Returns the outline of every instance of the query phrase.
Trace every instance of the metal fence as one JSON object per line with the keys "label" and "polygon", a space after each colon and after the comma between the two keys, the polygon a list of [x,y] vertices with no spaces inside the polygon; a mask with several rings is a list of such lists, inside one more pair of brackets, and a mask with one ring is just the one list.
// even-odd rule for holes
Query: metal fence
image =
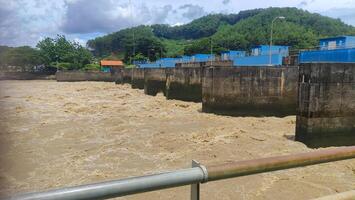
{"label": "metal fence", "polygon": [[24,200],[74,200],[105,199],[152,191],[186,185],[191,185],[191,200],[198,200],[200,197],[200,183],[202,183],[224,179],[249,175],[286,169],[342,160],[355,158],[355,146],[350,147],[342,147],[333,149],[321,150],[305,153],[290,155],[265,158],[228,163],[219,165],[205,166],[193,161],[192,168],[184,169],[152,175],[128,178],[124,179],[79,186],[65,188],[36,193],[32,193],[15,196],[9,199]]}

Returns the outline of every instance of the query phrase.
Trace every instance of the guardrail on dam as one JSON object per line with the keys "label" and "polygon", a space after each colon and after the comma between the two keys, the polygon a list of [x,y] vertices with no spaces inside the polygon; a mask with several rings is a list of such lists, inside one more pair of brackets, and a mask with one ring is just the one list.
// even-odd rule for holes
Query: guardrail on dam
{"label": "guardrail on dam", "polygon": [[25,194],[12,197],[11,199],[18,200],[78,200],[101,199],[106,199],[141,193],[146,192],[187,185],[191,185],[191,200],[200,200],[200,183],[204,183],[219,180],[244,176],[268,172],[312,165],[329,162],[355,158],[355,146],[351,147],[342,147],[334,149],[320,150],[306,153],[302,153],[290,155],[264,158],[234,162],[216,165],[205,166],[193,161],[192,168],[184,169],[157,174],[109,181],[105,182],[79,186],[70,187],[42,192]]}

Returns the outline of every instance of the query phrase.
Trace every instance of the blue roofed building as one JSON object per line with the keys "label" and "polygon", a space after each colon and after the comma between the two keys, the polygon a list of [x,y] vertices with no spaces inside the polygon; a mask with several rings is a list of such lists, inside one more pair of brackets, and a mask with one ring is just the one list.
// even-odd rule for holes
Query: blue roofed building
{"label": "blue roofed building", "polygon": [[325,62],[345,62],[343,63],[355,62],[355,36],[340,36],[338,37],[325,38],[319,40],[319,50],[301,51],[299,57],[299,63]]}
{"label": "blue roofed building", "polygon": [[140,68],[170,68],[175,67],[175,65],[176,63],[181,61],[181,58],[161,58],[163,59],[159,59],[154,62],[139,63],[136,65]]}
{"label": "blue roofed building", "polygon": [[241,51],[232,50],[228,51],[222,51],[221,54],[221,59],[224,60],[233,60],[234,58],[243,57],[247,54],[246,53],[245,51]]}
{"label": "blue roofed building", "polygon": [[193,54],[191,61],[194,62],[201,62],[210,61],[215,59],[215,55],[207,54],[195,54],[194,56]]}
{"label": "blue roofed building", "polygon": [[241,66],[264,66],[268,65],[277,66],[281,66],[282,64],[283,58],[288,56],[289,54],[289,47],[287,46],[281,46],[277,45],[271,46],[271,63],[270,60],[270,46],[268,45],[259,45],[252,48],[250,56],[246,56],[236,57],[232,59],[233,61],[233,65],[238,67]]}
{"label": "blue roofed building", "polygon": [[[254,47],[253,46],[251,54],[252,56],[256,56],[269,55],[270,53],[270,46],[268,45],[259,45]],[[272,47],[271,45],[271,54],[279,54],[283,56],[288,56],[289,48],[288,46],[273,45]]]}
{"label": "blue roofed building", "polygon": [[319,42],[320,50],[327,50],[340,49],[351,48],[355,48],[355,36],[337,36],[339,37],[335,37],[320,39]]}

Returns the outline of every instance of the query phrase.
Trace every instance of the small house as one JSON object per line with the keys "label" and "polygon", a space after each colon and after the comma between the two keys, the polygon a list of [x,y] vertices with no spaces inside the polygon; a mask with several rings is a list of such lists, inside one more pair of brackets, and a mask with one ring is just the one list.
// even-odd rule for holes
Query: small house
{"label": "small house", "polygon": [[233,60],[235,58],[241,57],[245,57],[246,53],[245,51],[241,51],[232,50],[228,51],[222,51],[221,54],[221,59],[224,60]]}
{"label": "small house", "polygon": [[333,37],[320,39],[319,42],[320,50],[325,50],[340,49],[351,48],[355,48],[355,36],[340,36],[336,37]]}
{"label": "small house", "polygon": [[[268,45],[258,45],[253,47],[251,53],[252,56],[256,56],[269,55],[270,53],[270,46]],[[289,47],[287,46],[274,45],[272,46],[271,47],[271,54],[278,54],[284,56],[288,56],[289,52]]]}
{"label": "small house", "polygon": [[305,51],[301,51],[299,55],[299,63],[325,62],[350,63],[355,63],[355,36],[337,36],[339,37],[324,38],[319,40],[319,49],[317,50]]}
{"label": "small house", "polygon": [[101,71],[106,72],[112,72],[116,69],[119,69],[124,67],[124,65],[122,61],[120,60],[101,60],[100,64],[101,68]]}
{"label": "small house", "polygon": [[196,54],[192,56],[192,62],[201,62],[210,61],[215,59],[215,56],[210,54]]}

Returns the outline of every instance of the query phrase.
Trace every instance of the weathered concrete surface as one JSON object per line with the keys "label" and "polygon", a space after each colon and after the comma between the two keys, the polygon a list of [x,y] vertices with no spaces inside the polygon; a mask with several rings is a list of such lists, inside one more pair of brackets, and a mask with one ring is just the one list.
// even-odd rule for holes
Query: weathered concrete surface
{"label": "weathered concrete surface", "polygon": [[172,69],[170,74],[168,76],[166,83],[166,99],[174,99],[188,101],[197,102],[201,102],[202,98],[202,85],[201,87],[202,80],[203,68],[199,67],[183,67],[177,68]]}
{"label": "weathered concrete surface", "polygon": [[140,68],[133,68],[131,71],[132,74],[131,79],[132,88],[135,89],[144,89],[144,70],[146,69]]}
{"label": "weathered concrete surface", "polygon": [[221,68],[206,68],[202,84],[202,99],[204,112],[212,112],[221,114],[245,116],[283,116],[296,114],[297,102],[297,87],[298,67],[227,67]]}
{"label": "weathered concrete surface", "polygon": [[311,64],[303,64],[300,66],[298,99],[298,107],[299,111],[297,116],[296,129],[296,140],[301,141],[312,147],[327,146],[350,145],[355,145],[355,63],[313,63]]}
{"label": "weathered concrete surface", "polygon": [[130,84],[132,80],[132,69],[128,68],[124,68],[123,70],[122,68],[122,83],[128,83]]}
{"label": "weathered concrete surface", "polygon": [[208,67],[212,66],[225,67],[232,67],[233,65],[233,61],[228,61],[229,60],[225,61],[212,61],[212,64],[211,61],[197,62],[188,62],[176,63],[176,67]]}
{"label": "weathered concrete surface", "polygon": [[144,81],[145,79],[144,88],[144,93],[148,95],[152,95],[154,96],[158,94],[156,93],[163,92],[165,95],[166,88],[166,84],[167,76],[168,72],[172,70],[173,69],[165,68],[148,68],[144,70]]}
{"label": "weathered concrete surface", "polygon": [[0,72],[0,80],[54,80],[55,78],[55,72]]}
{"label": "weathered concrete surface", "polygon": [[58,71],[56,74],[56,80],[60,82],[67,82],[86,81],[98,81],[111,82],[115,82],[116,78],[114,74],[114,73],[101,72],[97,71],[93,72],[87,71]]}
{"label": "weathered concrete surface", "polygon": [[114,68],[113,70],[112,68],[111,74],[113,77],[114,82],[117,84],[123,84],[123,68]]}

